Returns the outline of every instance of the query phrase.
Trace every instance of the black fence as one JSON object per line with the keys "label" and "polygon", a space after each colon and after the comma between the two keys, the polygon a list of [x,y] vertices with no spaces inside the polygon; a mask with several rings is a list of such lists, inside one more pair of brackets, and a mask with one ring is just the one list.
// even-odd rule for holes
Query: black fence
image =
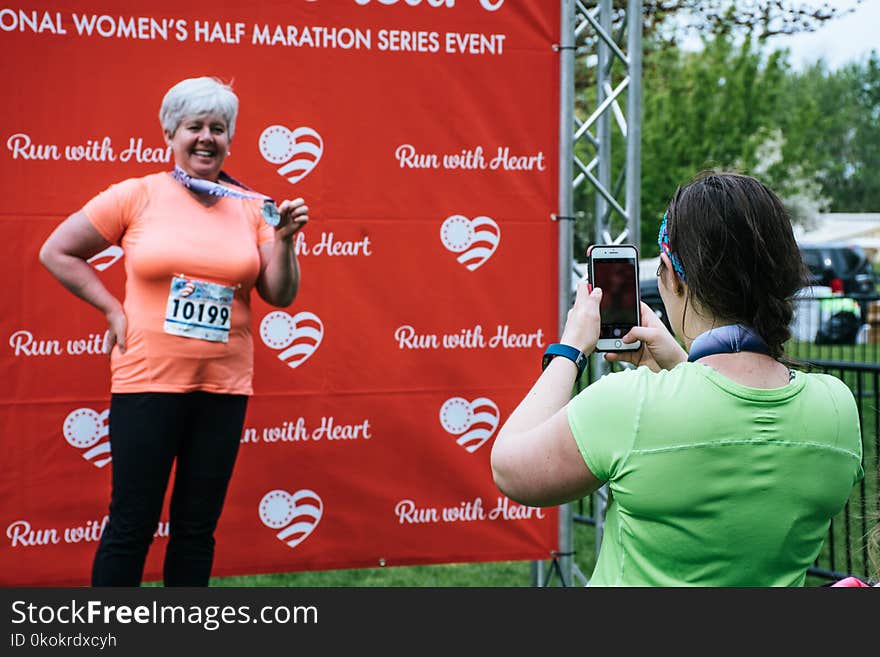
{"label": "black fence", "polygon": [[[865,477],[854,489],[843,511],[832,520],[823,549],[808,573],[807,585],[821,585],[852,574],[867,581],[871,572],[866,537],[873,524],[880,521],[880,410],[880,296],[842,297],[820,297],[802,296],[796,303],[791,339],[785,347],[792,366],[803,371],[828,373],[842,380],[850,387],[857,403],[861,426]],[[594,526],[597,512],[595,495],[574,504],[573,520],[577,524]],[[578,385],[578,391],[594,379],[592,360]]]}
{"label": "black fence", "polygon": [[867,581],[871,569],[867,551],[866,537],[873,524],[880,521],[880,493],[877,488],[880,474],[880,369],[878,363],[869,363],[834,361],[814,361],[804,364],[803,369],[831,374],[847,383],[855,397],[859,413],[862,434],[864,479],[855,487],[845,508],[831,523],[828,536],[822,551],[808,574],[827,580],[835,580],[847,575],[855,575]]}
{"label": "black fence", "polygon": [[833,580],[849,573],[867,580],[870,569],[865,536],[875,522],[880,522],[880,494],[877,487],[880,474],[880,326],[880,295],[825,296],[817,297],[805,292],[795,301],[795,316],[791,326],[792,338],[786,346],[787,354],[796,368],[827,373],[841,379],[850,387],[857,402],[862,431],[864,480],[855,488],[844,511],[832,521],[825,545],[809,574],[822,580]]}

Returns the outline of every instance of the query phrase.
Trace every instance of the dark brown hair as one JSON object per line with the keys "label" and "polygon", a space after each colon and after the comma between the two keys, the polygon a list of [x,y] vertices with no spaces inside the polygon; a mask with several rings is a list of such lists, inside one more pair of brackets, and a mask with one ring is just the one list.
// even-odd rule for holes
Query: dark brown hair
{"label": "dark brown hair", "polygon": [[687,185],[678,189],[667,209],[670,249],[678,255],[685,273],[689,299],[725,322],[745,324],[753,328],[767,343],[774,358],[781,358],[784,354],[783,344],[789,339],[793,313],[792,296],[807,283],[806,271],[792,229],[790,218],[779,198],[763,184],[752,177],[735,173],[703,171]]}

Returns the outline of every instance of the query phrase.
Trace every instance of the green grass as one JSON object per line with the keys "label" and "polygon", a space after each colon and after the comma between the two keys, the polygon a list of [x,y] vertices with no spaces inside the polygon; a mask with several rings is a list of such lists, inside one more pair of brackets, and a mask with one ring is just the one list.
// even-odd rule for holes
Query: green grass
{"label": "green grass", "polygon": [[802,361],[814,361],[819,360],[876,364],[880,363],[880,343],[872,343],[849,345],[818,345],[810,343],[791,341],[786,344],[786,352],[789,357]]}
{"label": "green grass", "polygon": [[[533,561],[528,561],[495,562],[355,569],[264,574],[246,576],[214,577],[210,582],[211,587],[290,587],[313,588],[338,587],[531,587]],[[573,534],[576,550],[574,562],[584,575],[590,577],[595,561],[595,531],[591,526],[575,523]],[[544,579],[548,578],[552,562],[546,560],[543,564]],[[550,582],[551,586],[559,586],[558,576],[554,574]],[[145,587],[161,586],[161,581],[144,583]]]}
{"label": "green grass", "polygon": [[448,587],[507,587],[530,586],[530,562],[499,562],[497,563],[455,564],[428,566],[374,568],[259,575],[253,576],[212,578],[210,586],[227,587]]}
{"label": "green grass", "polygon": [[[531,585],[532,573],[532,561],[504,562],[449,564],[422,566],[375,568],[264,574],[247,576],[213,577],[210,582],[211,587],[291,587],[312,588],[335,587],[527,587]],[[592,570],[594,554],[575,555],[575,563],[588,577]],[[575,535],[587,533],[594,535],[592,528],[575,526]],[[543,562],[545,578],[549,575],[551,561]],[[147,582],[144,587],[161,586],[161,582]],[[550,584],[556,586],[560,583],[555,574]],[[586,545],[592,545],[592,538],[585,537]]]}

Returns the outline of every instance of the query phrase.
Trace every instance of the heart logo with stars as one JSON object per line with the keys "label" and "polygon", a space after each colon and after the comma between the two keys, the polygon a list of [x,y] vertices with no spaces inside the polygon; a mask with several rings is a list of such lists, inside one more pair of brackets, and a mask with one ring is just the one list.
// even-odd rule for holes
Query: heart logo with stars
{"label": "heart logo with stars", "polygon": [[262,132],[259,138],[259,149],[265,160],[272,164],[281,165],[277,170],[278,174],[284,177],[292,184],[296,184],[314,170],[321,158],[324,149],[323,140],[320,134],[312,128],[305,126],[298,127],[292,130],[282,125],[271,125]]}
{"label": "heart logo with stars", "polygon": [[307,489],[302,489],[291,494],[281,489],[276,489],[265,494],[259,503],[259,516],[264,525],[275,530],[279,530],[276,535],[278,539],[287,544],[290,548],[294,548],[311,535],[319,523],[323,514],[323,503],[319,495],[314,491]]}

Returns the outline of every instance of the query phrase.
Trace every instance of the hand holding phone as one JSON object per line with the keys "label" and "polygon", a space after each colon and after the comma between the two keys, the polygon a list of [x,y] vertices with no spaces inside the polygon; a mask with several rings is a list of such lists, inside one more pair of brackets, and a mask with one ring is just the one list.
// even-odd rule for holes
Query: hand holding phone
{"label": "hand holding phone", "polygon": [[560,341],[563,344],[574,347],[589,355],[595,350],[595,346],[599,336],[599,306],[601,302],[601,291],[597,289],[589,290],[586,277],[577,284],[575,301],[568,314]]}
{"label": "hand holding phone", "polygon": [[640,340],[627,344],[621,340],[633,327],[640,325],[639,270],[639,250],[633,245],[593,245],[587,251],[589,279],[592,286],[601,288],[603,293],[600,305],[600,332],[595,351],[606,352],[616,352],[635,351],[642,347]]}
{"label": "hand holding phone", "polygon": [[687,354],[672,334],[648,305],[641,301],[640,308],[642,325],[633,329],[630,333],[631,338],[640,339],[644,348],[638,351],[614,352],[606,352],[605,359],[610,362],[627,362],[637,367],[646,366],[654,372],[672,369],[678,364],[687,360]]}

